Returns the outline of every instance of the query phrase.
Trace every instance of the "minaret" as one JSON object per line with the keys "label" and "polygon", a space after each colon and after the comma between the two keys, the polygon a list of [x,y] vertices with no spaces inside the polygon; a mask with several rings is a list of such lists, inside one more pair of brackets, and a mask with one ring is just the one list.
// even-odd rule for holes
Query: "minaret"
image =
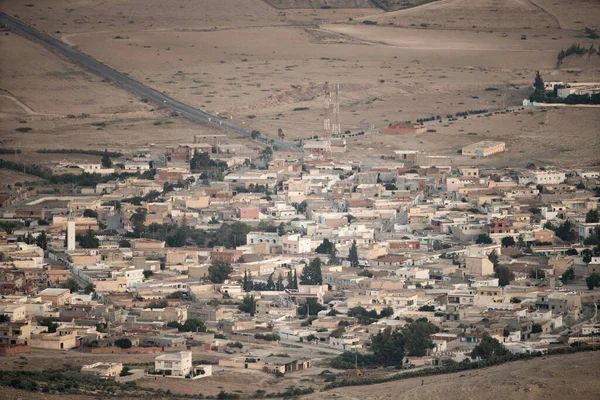
{"label": "minaret", "polygon": [[76,244],[76,234],[75,229],[76,227],[75,218],[70,210],[68,215],[67,222],[67,250],[70,251],[75,250]]}

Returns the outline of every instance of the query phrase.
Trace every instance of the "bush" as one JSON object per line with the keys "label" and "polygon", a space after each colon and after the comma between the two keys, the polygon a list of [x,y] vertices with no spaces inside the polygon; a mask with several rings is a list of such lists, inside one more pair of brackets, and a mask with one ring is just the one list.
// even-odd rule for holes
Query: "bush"
{"label": "bush", "polygon": [[259,340],[274,341],[278,341],[280,340],[280,336],[276,334],[262,334],[258,333],[254,335],[254,338]]}
{"label": "bush", "polygon": [[132,347],[132,343],[130,339],[124,338],[119,338],[121,339],[117,339],[114,343],[114,345],[123,349],[128,349]]}

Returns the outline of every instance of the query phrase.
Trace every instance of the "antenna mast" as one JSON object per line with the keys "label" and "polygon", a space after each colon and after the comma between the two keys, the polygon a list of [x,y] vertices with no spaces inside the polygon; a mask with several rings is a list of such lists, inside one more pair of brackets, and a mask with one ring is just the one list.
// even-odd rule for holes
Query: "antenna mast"
{"label": "antenna mast", "polygon": [[331,151],[331,145],[332,127],[331,120],[332,100],[328,82],[325,82],[323,89],[326,105],[324,115],[324,158],[329,160]]}
{"label": "antenna mast", "polygon": [[334,101],[332,105],[333,107],[333,117],[332,133],[332,137],[339,137],[341,134],[341,126],[339,121],[339,117],[340,107],[338,98],[339,90],[339,84],[338,82],[335,86],[335,92]]}

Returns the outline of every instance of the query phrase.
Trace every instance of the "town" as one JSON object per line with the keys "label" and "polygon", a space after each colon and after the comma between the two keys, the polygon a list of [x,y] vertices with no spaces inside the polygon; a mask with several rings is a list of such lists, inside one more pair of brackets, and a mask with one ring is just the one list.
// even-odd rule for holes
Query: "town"
{"label": "town", "polygon": [[[57,175],[66,169],[81,183],[67,193],[43,193],[43,187],[5,187],[1,219],[0,352],[8,356],[37,356],[46,352],[89,355],[87,364],[70,366],[81,373],[151,387],[178,391],[178,378],[188,379],[194,393],[219,394],[214,385],[251,373],[279,377],[286,383],[318,378],[320,385],[299,385],[292,394],[308,393],[341,380],[381,375],[378,365],[417,371],[507,355],[544,354],[557,349],[592,349],[600,339],[597,305],[600,295],[599,169],[540,169],[531,163],[520,168],[502,169],[455,164],[457,160],[412,150],[394,150],[371,165],[343,159],[344,146],[334,150],[337,139],[308,141],[303,153],[250,142],[246,145],[214,145],[214,138],[198,135],[189,142],[165,148],[163,157],[154,157],[150,149],[138,149],[129,157],[104,153],[100,164],[56,164],[42,166]],[[506,151],[503,142],[480,142],[463,149],[462,162]],[[46,391],[56,390],[48,381]]]}
{"label": "town", "polygon": [[0,399],[45,400],[153,399],[452,400],[598,399],[600,379],[600,2],[596,0],[59,0],[5,0],[0,2],[0,191]]}

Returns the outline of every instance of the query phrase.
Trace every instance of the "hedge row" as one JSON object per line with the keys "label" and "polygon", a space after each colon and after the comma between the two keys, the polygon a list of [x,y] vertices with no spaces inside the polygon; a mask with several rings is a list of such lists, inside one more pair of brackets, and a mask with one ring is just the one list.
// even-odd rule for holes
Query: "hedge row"
{"label": "hedge row", "polygon": [[[513,361],[530,359],[545,355],[541,352],[533,352],[535,353],[515,354],[511,354],[501,357],[471,362],[468,359],[456,364],[447,366],[441,366],[391,375],[383,377],[377,377],[354,379],[346,379],[330,383],[325,386],[323,390],[328,390],[341,387],[354,386],[370,385],[412,378],[452,373],[493,366]],[[583,345],[566,348],[559,348],[549,349],[547,353],[548,355],[576,353],[582,351],[593,351],[600,350],[600,346],[595,346]]]}
{"label": "hedge row", "polygon": [[112,152],[100,150],[71,149],[40,149],[35,151],[38,153],[47,154],[82,154],[100,156],[108,155],[109,157],[116,158],[124,156],[119,152]]}

